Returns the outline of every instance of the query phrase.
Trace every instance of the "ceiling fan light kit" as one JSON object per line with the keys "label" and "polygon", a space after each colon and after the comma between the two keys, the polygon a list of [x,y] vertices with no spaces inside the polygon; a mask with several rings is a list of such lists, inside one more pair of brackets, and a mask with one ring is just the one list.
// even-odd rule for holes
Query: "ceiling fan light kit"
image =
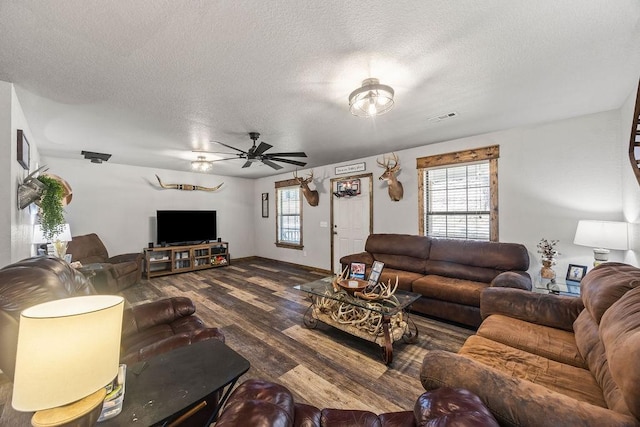
{"label": "ceiling fan light kit", "polygon": [[198,155],[197,160],[191,162],[192,169],[203,172],[209,171],[212,167],[212,162],[207,160],[205,156],[199,156]]}
{"label": "ceiling fan light kit", "polygon": [[361,87],[353,91],[349,96],[349,100],[350,110],[353,115],[360,117],[374,117],[385,113],[392,109],[394,102],[394,91],[390,86],[386,85],[380,84],[378,79],[374,78],[368,78],[363,81]]}

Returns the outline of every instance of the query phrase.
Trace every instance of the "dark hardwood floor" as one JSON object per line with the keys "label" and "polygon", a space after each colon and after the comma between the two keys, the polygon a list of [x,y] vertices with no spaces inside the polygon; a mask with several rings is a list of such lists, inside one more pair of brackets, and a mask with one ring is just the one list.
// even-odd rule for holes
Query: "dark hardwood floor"
{"label": "dark hardwood floor", "polygon": [[[473,331],[417,315],[412,315],[420,334],[417,344],[407,344],[402,341],[394,343],[394,362],[388,367],[381,361],[381,347],[322,324],[315,329],[306,329],[301,319],[310,302],[304,294],[295,290],[292,286],[327,276],[326,272],[315,271],[288,264],[259,258],[234,261],[230,266],[151,279],[124,291],[123,296],[133,304],[166,296],[187,296],[195,302],[198,316],[208,325],[220,328],[225,334],[227,344],[251,362],[251,368],[238,382],[251,378],[266,379],[283,384],[291,390],[297,400],[321,407],[364,409],[377,413],[412,409],[417,397],[424,391],[419,380],[419,372],[423,355],[427,349],[441,349],[456,352]],[[16,414],[10,407],[10,382],[0,374],[0,425],[22,425],[18,424],[5,424],[11,415],[14,423]]]}

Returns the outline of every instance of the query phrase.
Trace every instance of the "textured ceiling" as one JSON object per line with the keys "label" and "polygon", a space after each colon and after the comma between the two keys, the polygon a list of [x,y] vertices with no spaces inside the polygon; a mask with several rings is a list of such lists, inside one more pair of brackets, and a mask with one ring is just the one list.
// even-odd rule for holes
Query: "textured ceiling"
{"label": "textured ceiling", "polygon": [[[44,156],[79,158],[81,149],[114,154],[109,162],[189,171],[194,149],[230,151],[208,141],[215,140],[246,150],[252,145],[247,132],[256,131],[278,151],[306,151],[308,168],[492,131],[619,108],[634,89],[640,74],[640,1],[636,0],[510,0],[336,1],[290,0],[279,1],[109,0],[0,0],[0,79],[14,83],[35,140]],[[396,89],[396,108],[374,121],[352,116],[348,110],[348,94],[370,76]],[[216,162],[212,174],[249,177],[269,176],[277,172],[263,164],[242,169],[243,160]],[[439,123],[428,118],[455,111],[459,116]]]}

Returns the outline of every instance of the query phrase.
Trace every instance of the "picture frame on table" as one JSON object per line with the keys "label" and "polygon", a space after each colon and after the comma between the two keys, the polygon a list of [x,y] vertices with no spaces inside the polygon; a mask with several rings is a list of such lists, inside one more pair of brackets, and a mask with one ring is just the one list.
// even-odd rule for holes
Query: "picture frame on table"
{"label": "picture frame on table", "polygon": [[25,170],[29,170],[30,162],[30,146],[28,141],[22,129],[17,129],[17,161]]}
{"label": "picture frame on table", "polygon": [[350,274],[349,278],[356,279],[364,279],[365,277],[366,268],[366,264],[362,263],[354,262],[350,264]]}
{"label": "picture frame on table", "polygon": [[269,194],[267,193],[262,193],[262,199],[261,197],[262,205],[262,218],[267,218],[269,217],[269,213],[268,198]]}
{"label": "picture frame on table", "polygon": [[573,264],[569,264],[566,277],[566,282],[572,282],[579,283],[586,274],[587,270],[587,266],[577,265]]}

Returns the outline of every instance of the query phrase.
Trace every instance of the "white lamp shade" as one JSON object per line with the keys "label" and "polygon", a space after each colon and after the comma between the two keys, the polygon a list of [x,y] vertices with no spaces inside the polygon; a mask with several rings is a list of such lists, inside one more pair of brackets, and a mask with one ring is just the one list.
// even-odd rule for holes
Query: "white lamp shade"
{"label": "white lamp shade", "polygon": [[124,301],[122,297],[109,295],[95,295],[56,300],[31,307],[21,312],[17,350],[12,405],[18,411],[35,411],[57,407],[74,402],[95,392],[113,380],[118,373],[122,320]]}
{"label": "white lamp shade", "polygon": [[574,244],[596,248],[619,250],[628,250],[628,224],[624,222],[586,220],[580,220],[577,227],[574,240]]}
{"label": "white lamp shade", "polygon": [[34,233],[32,241],[33,244],[51,243],[57,241],[68,242],[72,240],[69,223],[64,223],[62,232],[54,236],[51,242],[45,239],[42,228],[40,224],[34,224]]}

